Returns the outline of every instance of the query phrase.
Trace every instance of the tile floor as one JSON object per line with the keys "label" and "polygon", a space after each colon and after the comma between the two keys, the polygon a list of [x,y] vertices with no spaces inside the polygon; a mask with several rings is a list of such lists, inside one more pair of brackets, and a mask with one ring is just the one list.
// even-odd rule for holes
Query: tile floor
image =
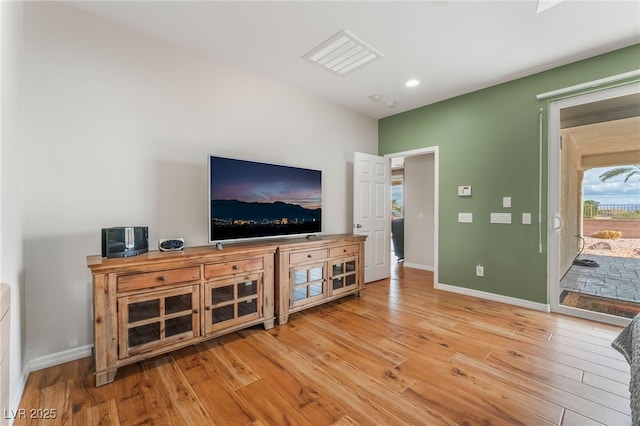
{"label": "tile floor", "polygon": [[600,267],[590,267],[573,265],[560,282],[560,291],[566,290],[615,299],[640,303],[640,259],[619,257],[590,255],[581,255],[579,259],[590,259],[598,263]]}

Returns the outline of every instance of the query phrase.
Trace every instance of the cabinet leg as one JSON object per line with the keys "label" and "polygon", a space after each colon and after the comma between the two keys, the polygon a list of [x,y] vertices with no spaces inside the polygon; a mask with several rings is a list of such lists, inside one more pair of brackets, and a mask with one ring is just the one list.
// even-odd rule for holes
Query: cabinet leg
{"label": "cabinet leg", "polygon": [[274,327],[275,323],[275,318],[272,318],[263,322],[265,330],[268,330]]}
{"label": "cabinet leg", "polygon": [[288,321],[289,313],[285,314],[278,315],[278,325],[283,325],[287,323]]}
{"label": "cabinet leg", "polygon": [[95,377],[96,379],[96,387],[111,383],[114,381],[117,371],[117,369],[113,370],[111,370],[104,372],[96,373]]}

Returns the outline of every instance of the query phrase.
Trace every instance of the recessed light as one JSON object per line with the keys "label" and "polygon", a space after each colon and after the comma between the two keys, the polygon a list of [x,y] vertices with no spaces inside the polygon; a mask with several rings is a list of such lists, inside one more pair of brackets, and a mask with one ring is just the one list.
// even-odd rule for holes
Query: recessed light
{"label": "recessed light", "polygon": [[418,86],[420,83],[420,81],[415,79],[410,79],[412,80],[408,80],[405,84],[405,86],[410,88]]}
{"label": "recessed light", "polygon": [[394,101],[389,101],[385,103],[384,102],[385,107],[389,108],[390,109],[395,107],[397,103]]}
{"label": "recessed light", "polygon": [[375,95],[371,95],[369,98],[374,102],[379,102],[383,99],[382,95],[377,94]]}

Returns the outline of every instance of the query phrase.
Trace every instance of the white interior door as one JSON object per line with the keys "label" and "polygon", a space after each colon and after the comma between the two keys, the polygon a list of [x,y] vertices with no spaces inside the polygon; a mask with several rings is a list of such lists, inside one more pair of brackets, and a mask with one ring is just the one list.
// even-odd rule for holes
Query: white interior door
{"label": "white interior door", "polygon": [[390,159],[374,155],[356,152],[354,156],[353,203],[353,233],[367,236],[365,243],[365,283],[390,277]]}

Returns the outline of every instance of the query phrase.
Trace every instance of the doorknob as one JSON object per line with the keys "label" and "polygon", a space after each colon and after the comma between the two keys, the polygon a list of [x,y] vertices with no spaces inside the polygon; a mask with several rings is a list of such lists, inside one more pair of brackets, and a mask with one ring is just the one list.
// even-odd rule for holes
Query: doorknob
{"label": "doorknob", "polygon": [[561,229],[563,225],[563,221],[561,216],[554,216],[553,219],[553,230],[557,231],[557,230]]}
{"label": "doorknob", "polygon": [[362,226],[361,224],[355,224],[354,227],[359,229],[363,227]]}

